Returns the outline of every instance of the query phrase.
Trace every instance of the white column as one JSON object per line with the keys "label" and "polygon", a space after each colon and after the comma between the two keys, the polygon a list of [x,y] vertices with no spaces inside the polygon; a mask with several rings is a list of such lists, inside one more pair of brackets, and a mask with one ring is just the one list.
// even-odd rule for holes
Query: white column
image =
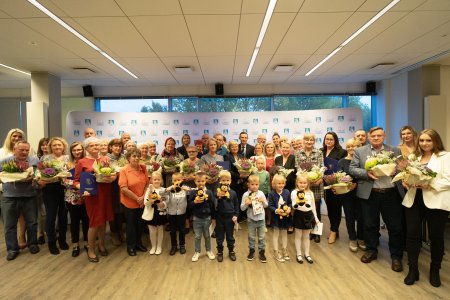
{"label": "white column", "polygon": [[37,147],[39,139],[43,137],[61,136],[61,87],[60,78],[47,72],[32,72],[31,77],[31,102],[27,102],[27,133],[29,142],[33,147]]}

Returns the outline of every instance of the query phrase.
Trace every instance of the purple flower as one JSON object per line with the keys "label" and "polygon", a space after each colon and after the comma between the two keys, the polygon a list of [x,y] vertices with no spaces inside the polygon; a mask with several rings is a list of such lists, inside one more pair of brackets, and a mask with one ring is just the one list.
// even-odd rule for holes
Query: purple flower
{"label": "purple flower", "polygon": [[57,173],[55,169],[53,168],[45,168],[42,172],[44,176],[48,177],[52,177],[56,175]]}

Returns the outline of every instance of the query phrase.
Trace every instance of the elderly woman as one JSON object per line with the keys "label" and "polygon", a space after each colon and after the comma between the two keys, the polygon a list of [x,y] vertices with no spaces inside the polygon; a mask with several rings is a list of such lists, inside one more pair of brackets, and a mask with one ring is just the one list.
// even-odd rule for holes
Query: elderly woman
{"label": "elderly woman", "polygon": [[[114,173],[114,174],[104,179],[109,182],[96,183],[97,191],[97,195],[92,195],[85,191],[82,196],[83,196],[89,218],[88,243],[89,247],[87,253],[89,261],[95,263],[99,261],[99,259],[95,252],[95,242],[98,237],[98,248],[100,255],[107,256],[108,252],[105,247],[105,238],[106,222],[113,220],[114,217],[111,198],[112,198],[112,183],[118,176]],[[93,136],[84,140],[84,145],[86,152],[85,157],[77,161],[75,168],[74,188],[80,189],[80,176],[82,172],[94,173],[93,164],[96,162],[108,164],[110,159],[107,157],[100,157],[99,152],[99,140]]]}
{"label": "elderly woman", "polygon": [[[181,162],[184,158],[175,148],[176,143],[173,137],[170,137],[165,140],[164,147],[165,147],[162,153],[157,156],[156,160],[162,167],[162,171],[164,183],[167,187],[172,185],[172,175],[176,170]],[[177,165],[171,166],[165,164],[165,161],[173,161]]]}
{"label": "elderly woman", "polygon": [[[200,168],[203,163],[197,156],[198,152],[198,151],[197,147],[193,146],[189,146],[185,149],[188,154],[188,158],[183,161],[184,164],[190,165],[194,165]],[[194,180],[195,178],[195,174],[184,174],[183,172],[183,184],[192,188],[196,187]]]}
{"label": "elderly woman", "polygon": [[400,130],[400,137],[401,141],[399,147],[401,151],[403,157],[407,158],[410,154],[414,153],[416,150],[417,133],[413,127],[408,125],[407,126],[403,126]]}
{"label": "elderly woman", "polygon": [[124,152],[127,153],[125,152],[130,151],[138,148],[137,147],[137,146],[135,142],[131,140],[127,141],[124,145]]}
{"label": "elderly woman", "polygon": [[[114,214],[114,218],[109,223],[111,234],[111,241],[114,246],[120,246],[125,240],[122,227],[125,220],[122,208],[120,204],[120,190],[118,184],[118,178],[111,184],[112,204]],[[124,167],[128,162],[122,152],[123,148],[121,139],[115,138],[110,141],[108,145],[108,157],[112,165],[115,165],[117,171]],[[132,141],[128,141],[132,143]]]}
{"label": "elderly woman", "polygon": [[[65,196],[66,206],[69,212],[71,222],[70,225],[71,237],[73,246],[72,253],[72,257],[77,257],[80,253],[79,235],[80,231],[80,222],[82,226],[83,239],[86,244],[88,239],[89,220],[84,202],[80,195],[78,190],[74,189],[73,184],[73,179],[64,179],[65,191]],[[77,161],[84,157],[84,148],[80,142],[75,142],[71,144],[69,152],[70,154],[70,158],[68,164],[68,168],[69,170],[74,168]],[[85,243],[84,247],[87,251],[87,246]]]}
{"label": "elderly woman", "polygon": [[[323,157],[323,153],[318,149],[314,148],[315,142],[315,134],[305,134],[303,138],[303,149],[299,151],[295,154],[295,163],[297,170],[301,170],[308,171],[313,165],[317,165],[319,167],[324,167]],[[316,213],[319,220],[321,220],[320,208],[321,200],[324,196],[323,182],[322,178],[321,178],[314,182],[310,182],[310,187],[314,194],[316,210]],[[311,235],[311,239],[313,239],[316,243],[320,242],[320,235]]]}
{"label": "elderly woman", "polygon": [[109,140],[107,139],[101,139],[100,142],[100,149],[99,147],[100,155],[102,156],[106,156],[109,152]]}
{"label": "elderly woman", "polygon": [[152,159],[156,160],[157,154],[158,156],[156,149],[156,143],[153,141],[151,141],[147,143],[149,148],[148,153],[148,157],[149,155]]}
{"label": "elderly woman", "polygon": [[[43,197],[43,201],[45,206],[46,216],[46,232],[48,240],[48,247],[51,254],[56,255],[60,253],[60,252],[56,244],[56,219],[58,216],[58,240],[59,248],[63,250],[68,250],[69,246],[66,241],[67,223],[67,210],[65,204],[64,186],[62,185],[60,181],[50,183],[41,179],[38,182],[42,189]],[[49,154],[42,157],[41,159],[41,163],[46,164],[52,164],[57,163],[61,166],[63,170],[67,170],[67,166],[69,161],[67,141],[60,137],[55,137],[50,139],[48,146]]]}
{"label": "elderly woman", "polygon": [[[338,236],[339,228],[342,217],[342,200],[340,197],[336,197],[332,190],[328,189],[325,194],[325,199],[327,207],[328,215],[330,222],[330,233],[328,237],[328,243],[331,244],[335,243],[336,239]],[[347,152],[340,146],[337,134],[334,132],[327,132],[324,137],[323,143],[323,147],[321,149],[324,159],[327,158],[332,159],[337,165],[333,169],[329,169],[326,174],[334,173],[338,171],[336,168],[339,160],[347,156]],[[328,168],[330,166],[325,166]]]}
{"label": "elderly woman", "polygon": [[127,251],[130,256],[136,256],[136,250],[146,252],[147,248],[143,246],[141,238],[143,226],[144,224],[142,218],[144,203],[144,195],[149,182],[146,166],[140,163],[141,154],[139,150],[135,149],[126,152],[126,157],[129,162],[128,165],[121,169],[119,178],[120,194],[120,200],[123,207],[126,223]]}
{"label": "elderly woman", "polygon": [[276,153],[275,148],[276,147],[274,143],[272,142],[268,142],[270,143],[265,144],[264,149],[264,153],[266,164],[266,170],[269,171],[275,164],[275,158],[280,155]]}
{"label": "elderly woman", "polygon": [[266,164],[266,159],[264,155],[264,145],[262,144],[257,143],[254,147],[254,156],[250,157],[250,160],[256,163],[256,161],[258,158],[262,158],[264,160],[264,164]]}
{"label": "elderly woman", "polygon": [[[223,156],[222,156],[216,153],[219,147],[219,144],[217,140],[213,138],[210,138],[207,143],[207,147],[208,153],[204,154],[201,158],[201,161],[205,164],[214,164],[218,162],[223,162],[224,160]],[[218,187],[218,181],[213,181],[209,179],[207,181],[207,188],[213,191]]]}
{"label": "elderly woman", "polygon": [[418,139],[416,153],[421,164],[438,174],[429,183],[414,185],[403,184],[408,190],[402,203],[405,207],[406,231],[406,248],[408,255],[408,259],[409,271],[407,276],[404,280],[404,284],[411,285],[419,279],[418,258],[421,250],[422,222],[426,219],[430,241],[431,262],[430,266],[429,279],[430,284],[435,287],[439,287],[441,283],[439,271],[442,261],[444,253],[444,233],[449,216],[450,206],[450,153],[445,150],[440,136],[434,129],[425,129],[418,134]]}

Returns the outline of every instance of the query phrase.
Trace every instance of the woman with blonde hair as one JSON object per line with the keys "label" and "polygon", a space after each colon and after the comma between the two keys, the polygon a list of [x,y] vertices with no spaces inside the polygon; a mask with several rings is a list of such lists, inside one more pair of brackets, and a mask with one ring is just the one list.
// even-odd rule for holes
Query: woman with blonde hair
{"label": "woman with blonde hair", "polygon": [[[45,229],[48,240],[48,247],[51,254],[56,255],[61,253],[56,245],[56,219],[58,216],[58,238],[59,248],[63,250],[68,250],[69,246],[66,241],[67,223],[67,210],[65,204],[65,198],[64,187],[60,181],[54,182],[49,182],[39,179],[38,183],[42,189],[44,205],[46,212],[46,222]],[[48,144],[48,150],[49,154],[42,157],[41,159],[41,163],[45,164],[47,163],[52,164],[55,162],[62,166],[63,170],[66,170],[69,162],[68,147],[67,143],[62,137],[52,137]]]}
{"label": "woman with blonde hair", "polygon": [[401,128],[399,132],[401,141],[399,145],[399,147],[401,151],[403,157],[407,158],[410,154],[414,153],[416,149],[417,133],[415,129],[411,126],[407,125]]}

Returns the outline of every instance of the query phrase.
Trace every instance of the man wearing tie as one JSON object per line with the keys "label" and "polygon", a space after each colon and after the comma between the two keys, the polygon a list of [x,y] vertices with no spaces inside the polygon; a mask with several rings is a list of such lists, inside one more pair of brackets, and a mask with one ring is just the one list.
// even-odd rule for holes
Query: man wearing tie
{"label": "man wearing tie", "polygon": [[241,143],[239,145],[238,152],[242,154],[245,158],[249,158],[252,156],[254,156],[254,146],[247,144],[248,138],[248,134],[245,132],[241,132],[239,135],[239,139]]}

